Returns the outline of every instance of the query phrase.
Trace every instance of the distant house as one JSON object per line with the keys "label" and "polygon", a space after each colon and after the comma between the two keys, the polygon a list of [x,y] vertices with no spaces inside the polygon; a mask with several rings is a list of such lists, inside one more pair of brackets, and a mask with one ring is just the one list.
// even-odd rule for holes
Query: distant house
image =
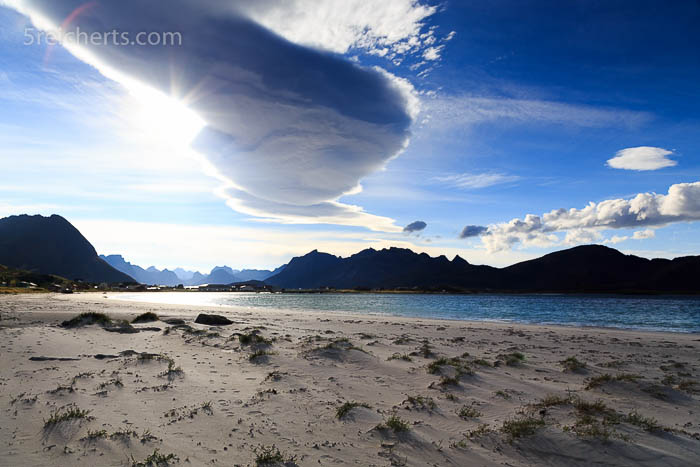
{"label": "distant house", "polygon": [[215,292],[229,292],[235,290],[231,286],[223,284],[205,284],[198,287],[198,291]]}

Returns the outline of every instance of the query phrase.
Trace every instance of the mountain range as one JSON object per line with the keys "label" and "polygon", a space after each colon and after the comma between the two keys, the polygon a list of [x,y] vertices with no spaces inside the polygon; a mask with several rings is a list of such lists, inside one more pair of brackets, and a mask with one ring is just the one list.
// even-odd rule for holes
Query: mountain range
{"label": "mountain range", "polygon": [[610,293],[619,292],[700,293],[700,256],[692,256],[673,259],[647,259],[622,253],[609,247],[598,245],[585,245],[548,254],[542,257],[503,268],[470,264],[459,256],[450,261],[445,256],[431,257],[424,253],[419,254],[407,249],[393,248],[380,250],[366,249],[345,259],[315,250],[301,257],[293,258],[284,270],[266,280],[266,284],[289,289],[313,289],[326,287],[340,289],[390,289],[403,288],[506,292]]}
{"label": "mountain range", "polygon": [[433,257],[402,248],[366,249],[346,258],[336,256],[315,250],[272,271],[248,269],[238,270],[225,266],[216,266],[207,274],[182,269],[160,270],[152,266],[146,269],[128,262],[120,255],[98,256],[92,245],[65,218],[55,215],[49,217],[21,215],[0,219],[0,264],[34,273],[58,275],[70,279],[91,282],[140,282],[144,284],[175,285],[227,284],[254,281],[285,289],[405,289],[490,292],[623,293],[700,293],[700,255],[672,259],[648,259],[622,253],[609,247],[598,245],[585,245],[548,254],[542,257],[503,268],[471,264],[459,256],[450,260],[444,256]]}
{"label": "mountain range", "polygon": [[128,262],[120,255],[99,256],[116,269],[132,277],[139,283],[154,285],[176,286],[180,284],[191,286],[207,284],[227,284],[251,281],[263,281],[281,270],[282,266],[273,271],[268,270],[246,269],[241,270],[233,269],[227,266],[216,266],[207,274],[202,274],[197,271],[189,271],[182,268],[177,268],[173,271],[166,269],[160,270],[151,265],[146,269]]}

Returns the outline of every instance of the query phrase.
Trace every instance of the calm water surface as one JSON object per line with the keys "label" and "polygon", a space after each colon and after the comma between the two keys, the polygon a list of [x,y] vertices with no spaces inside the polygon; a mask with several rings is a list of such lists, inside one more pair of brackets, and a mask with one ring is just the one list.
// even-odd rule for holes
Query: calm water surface
{"label": "calm water surface", "polygon": [[158,303],[209,306],[263,308],[336,312],[461,320],[475,320],[567,325],[610,327],[679,332],[700,332],[700,297],[686,297],[538,295],[443,295],[421,294],[305,294],[157,292],[153,293],[123,293],[111,295],[112,299]]}

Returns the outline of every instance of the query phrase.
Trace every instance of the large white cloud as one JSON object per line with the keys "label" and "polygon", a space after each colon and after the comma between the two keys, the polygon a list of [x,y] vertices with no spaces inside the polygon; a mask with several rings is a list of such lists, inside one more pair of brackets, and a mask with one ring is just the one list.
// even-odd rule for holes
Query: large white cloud
{"label": "large white cloud", "polygon": [[607,161],[607,165],[613,168],[629,170],[644,171],[657,170],[662,168],[676,166],[677,162],[668,158],[673,152],[665,149],[656,147],[641,146],[637,147],[628,148],[618,151],[615,156]]}
{"label": "large white cloud", "polygon": [[281,35],[292,42],[338,53],[346,53],[353,49],[362,49],[372,54],[395,60],[408,55],[419,55],[429,54],[434,60],[439,58],[442,47],[433,45],[439,41],[434,29],[427,26],[425,21],[438,10],[437,6],[415,0],[248,0],[236,2],[235,8],[256,21]]}
{"label": "large white cloud", "polygon": [[[225,190],[230,205],[241,211],[284,222],[326,222],[365,226],[377,230],[402,230],[389,219],[365,213],[361,208],[337,202],[338,197],[359,190],[359,180],[384,166],[388,160],[398,155],[408,143],[410,126],[419,108],[411,84],[382,70],[363,68],[333,54],[295,45],[242,15],[241,11],[275,11],[274,2],[264,2],[268,9],[252,8],[250,2],[223,2],[187,0],[128,0],[85,4],[79,0],[4,0],[27,15],[41,28],[54,28],[63,23],[63,30],[89,33],[130,32],[132,39],[140,31],[179,32],[183,43],[174,47],[101,44],[65,44],[79,57],[128,87],[139,82],[181,100],[202,119],[205,125],[194,144],[232,189]],[[411,38],[427,10],[410,20],[415,24],[399,34]]]}
{"label": "large white cloud", "polygon": [[[491,251],[508,250],[518,243],[527,246],[549,246],[561,243],[558,233],[567,233],[562,242],[566,244],[588,243],[600,239],[602,230],[647,227],[646,230],[635,232],[632,239],[652,238],[655,232],[648,227],[661,227],[672,223],[694,221],[700,220],[700,182],[681,183],[670,186],[667,194],[641,193],[630,199],[612,199],[596,203],[592,202],[582,209],[557,209],[540,216],[529,214],[522,219],[514,219],[508,222],[490,225],[481,234],[482,243]],[[614,241],[621,241],[628,238],[614,237]]]}

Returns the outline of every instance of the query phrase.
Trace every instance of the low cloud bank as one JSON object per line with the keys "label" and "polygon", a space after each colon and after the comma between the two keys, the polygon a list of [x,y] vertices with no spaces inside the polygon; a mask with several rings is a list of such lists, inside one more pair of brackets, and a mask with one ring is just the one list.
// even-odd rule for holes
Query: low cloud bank
{"label": "low cloud bank", "polygon": [[[582,209],[557,209],[541,215],[528,214],[523,219],[517,218],[507,222],[486,226],[466,226],[462,232],[461,238],[479,236],[485,247],[491,252],[509,250],[516,245],[545,247],[560,244],[577,244],[598,241],[602,238],[601,232],[609,229],[638,228],[646,227],[647,229],[633,233],[632,239],[642,239],[654,237],[654,231],[649,228],[661,227],[674,223],[696,221],[700,220],[700,182],[674,184],[669,187],[667,194],[641,193],[630,199],[612,199],[596,203],[592,202]],[[618,242],[630,238],[614,237]],[[565,233],[564,239],[560,238],[561,233]]]}

